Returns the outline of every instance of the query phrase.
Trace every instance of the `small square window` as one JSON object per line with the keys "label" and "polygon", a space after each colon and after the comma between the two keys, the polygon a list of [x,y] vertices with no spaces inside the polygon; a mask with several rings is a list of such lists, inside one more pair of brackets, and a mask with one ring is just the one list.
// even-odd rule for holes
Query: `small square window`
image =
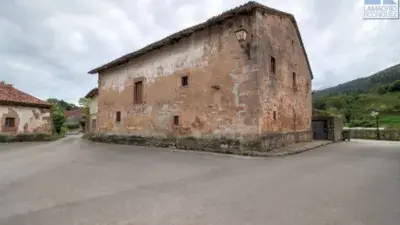
{"label": "small square window", "polygon": [[181,86],[183,86],[184,87],[189,85],[189,77],[187,76],[182,76],[181,79]]}
{"label": "small square window", "polygon": [[122,112],[118,111],[116,113],[116,123],[120,123],[121,121],[121,113]]}
{"label": "small square window", "polygon": [[5,127],[7,128],[11,128],[15,127],[15,118],[6,118],[5,121]]}
{"label": "small square window", "polygon": [[177,126],[179,125],[179,116],[174,116],[174,125]]}
{"label": "small square window", "polygon": [[276,111],[274,111],[273,114],[273,119],[276,120],[277,119],[276,115]]}

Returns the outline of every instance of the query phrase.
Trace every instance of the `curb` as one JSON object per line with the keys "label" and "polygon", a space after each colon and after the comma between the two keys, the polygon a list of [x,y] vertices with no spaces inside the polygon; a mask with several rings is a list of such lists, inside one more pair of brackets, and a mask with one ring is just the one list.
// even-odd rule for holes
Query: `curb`
{"label": "curb", "polygon": [[336,142],[328,142],[330,143],[326,143],[318,145],[303,149],[297,151],[289,152],[278,153],[272,154],[270,154],[266,157],[282,157],[291,155],[300,154],[300,153],[315,149],[321,147],[323,147],[334,143]]}
{"label": "curb", "polygon": [[[191,152],[206,153],[224,155],[233,155],[249,157],[265,157],[263,158],[272,157],[281,157],[298,154],[307,151],[317,148],[325,146],[337,142],[329,142],[327,143],[319,144],[311,147],[305,148],[295,151],[290,152],[272,153],[268,152],[250,151],[243,151],[245,152],[237,151],[239,152],[231,151],[220,151],[216,150],[212,151],[198,150],[187,149],[177,148],[175,146],[165,147],[150,146],[138,145],[132,145],[135,146],[147,148],[151,147],[155,148],[170,149],[173,151],[184,151]],[[114,145],[116,144],[115,143],[110,143],[98,141],[95,141],[88,139],[83,135],[83,136],[79,137],[84,141],[95,143],[111,144]],[[115,145],[127,145],[125,144],[117,144]]]}

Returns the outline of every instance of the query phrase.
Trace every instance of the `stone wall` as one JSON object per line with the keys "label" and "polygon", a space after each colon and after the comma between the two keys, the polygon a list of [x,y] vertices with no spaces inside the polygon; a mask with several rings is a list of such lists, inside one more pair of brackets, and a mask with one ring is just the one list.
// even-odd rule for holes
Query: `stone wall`
{"label": "stone wall", "polygon": [[[377,140],[377,131],[375,130],[364,130],[358,129],[356,130],[350,130],[350,137],[356,139],[366,139]],[[379,131],[380,135],[380,140],[399,141],[400,141],[400,130],[381,130]]]}
{"label": "stone wall", "polygon": [[[311,132],[312,105],[311,86],[311,71],[309,71],[305,54],[303,52],[300,40],[292,21],[288,18],[273,14],[258,12],[257,17],[258,28],[256,37],[257,37],[260,79],[262,115],[260,119],[260,129],[263,134],[271,132],[276,133],[299,132]],[[271,70],[272,64],[271,57],[275,57],[275,74]]]}
{"label": "stone wall", "polygon": [[[258,118],[260,111],[257,83],[257,62],[255,57],[249,59],[237,40],[234,31],[241,25],[247,26],[251,31],[252,17],[242,16],[192,34],[179,40],[175,44],[167,45],[133,60],[129,63],[119,67],[99,74],[99,132],[110,134],[171,137],[170,136],[180,137],[185,136],[215,138],[258,138]],[[134,85],[135,81],[144,81],[144,104],[134,104]],[[189,76],[189,86],[181,87],[181,76]],[[116,120],[117,111],[121,113],[121,122],[117,125]],[[179,116],[179,125],[174,125],[174,116]]]}
{"label": "stone wall", "polygon": [[[196,144],[203,143],[200,148],[207,148],[209,141],[214,140],[219,146],[220,140],[240,140],[242,147],[244,142],[255,144],[258,150],[267,151],[273,147],[278,147],[300,141],[312,141],[311,128],[311,75],[294,26],[290,20],[284,17],[253,11],[246,15],[238,16],[192,34],[132,60],[128,63],[99,73],[99,95],[98,130],[103,140],[116,135],[123,137],[140,137],[144,140],[183,140],[197,140]],[[249,32],[249,51],[241,47],[235,36],[235,31],[242,26]],[[136,105],[134,84],[139,81],[144,82],[143,102]],[[277,70],[276,74],[269,74],[270,55],[275,57]],[[181,78],[186,76],[189,80],[189,86],[181,87]],[[293,73],[297,75],[293,83]],[[235,149],[243,149],[236,145]],[[117,121],[117,114],[121,121]]]}
{"label": "stone wall", "polygon": [[97,142],[101,142],[119,144],[125,144],[141,146],[154,147],[172,148],[202,151],[237,154],[249,154],[252,152],[268,152],[287,145],[288,143],[303,142],[309,141],[312,137],[312,132],[305,131],[307,132],[299,132],[270,134],[258,140],[242,140],[226,138],[205,138],[183,137],[175,138],[151,137],[147,137],[132,135],[115,135],[95,134],[93,133],[86,136],[91,140]]}
{"label": "stone wall", "polygon": [[333,119],[332,117],[333,123],[333,130],[330,131],[333,133],[333,136],[331,140],[336,141],[334,142],[342,141],[342,133],[344,125],[344,122],[342,118],[338,118],[334,117]]}
{"label": "stone wall", "polygon": [[[0,114],[1,128],[0,133],[5,134],[12,135],[20,133],[37,133],[52,134],[52,124],[51,109],[47,108],[41,108],[18,106],[0,106]],[[14,118],[15,123],[15,127],[11,128],[5,128],[5,122],[6,118]]]}
{"label": "stone wall", "polygon": [[292,143],[302,142],[306,142],[312,140],[312,131],[305,131],[301,132],[297,132],[279,133],[271,133],[265,136],[261,139],[261,147],[259,151],[267,152],[275,149],[280,148]]}

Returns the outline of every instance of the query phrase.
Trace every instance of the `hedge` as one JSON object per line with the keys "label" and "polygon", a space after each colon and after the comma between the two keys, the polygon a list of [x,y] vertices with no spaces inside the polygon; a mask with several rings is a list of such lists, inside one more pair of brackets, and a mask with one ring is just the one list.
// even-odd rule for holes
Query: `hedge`
{"label": "hedge", "polygon": [[22,134],[12,135],[0,134],[0,143],[17,142],[28,142],[47,141],[53,141],[63,137],[65,136],[63,134],[59,135],[54,135],[42,133],[36,133],[34,134]]}

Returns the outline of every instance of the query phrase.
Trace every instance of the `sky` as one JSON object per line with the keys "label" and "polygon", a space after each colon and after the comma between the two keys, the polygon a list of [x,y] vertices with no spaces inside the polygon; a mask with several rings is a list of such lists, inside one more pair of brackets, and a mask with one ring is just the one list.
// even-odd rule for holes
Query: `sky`
{"label": "sky", "polygon": [[[87,75],[88,71],[125,54],[136,50],[173,33],[206,20],[222,12],[246,2],[241,0],[68,0],[1,0],[0,15],[0,79],[12,84],[17,88],[42,99],[57,98],[75,103],[97,85],[97,75]],[[367,76],[400,62],[400,20],[363,20],[364,0],[259,0],[258,2],[274,8],[294,14],[297,20],[314,75],[313,88],[315,90],[336,85],[357,78]]]}

